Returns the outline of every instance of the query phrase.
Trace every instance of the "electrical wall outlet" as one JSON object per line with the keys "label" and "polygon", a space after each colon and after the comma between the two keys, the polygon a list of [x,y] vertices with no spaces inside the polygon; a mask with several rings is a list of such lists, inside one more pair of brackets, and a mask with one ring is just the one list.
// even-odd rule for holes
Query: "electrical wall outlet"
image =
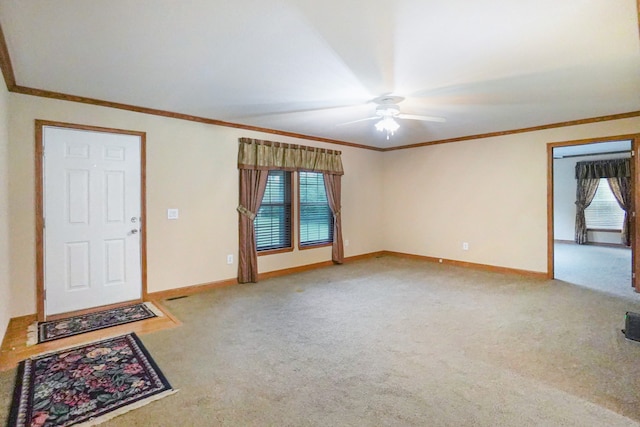
{"label": "electrical wall outlet", "polygon": [[179,218],[179,210],[175,208],[169,208],[171,209],[167,209],[167,219],[171,220],[175,220]]}
{"label": "electrical wall outlet", "polygon": [[463,242],[462,245],[462,249],[465,250],[469,250],[469,243],[467,242]]}
{"label": "electrical wall outlet", "polygon": [[345,247],[349,246],[349,240],[347,239],[345,240],[344,241],[344,245]]}
{"label": "electrical wall outlet", "polygon": [[227,257],[227,264],[231,265],[232,263],[233,265],[233,254],[228,254]]}

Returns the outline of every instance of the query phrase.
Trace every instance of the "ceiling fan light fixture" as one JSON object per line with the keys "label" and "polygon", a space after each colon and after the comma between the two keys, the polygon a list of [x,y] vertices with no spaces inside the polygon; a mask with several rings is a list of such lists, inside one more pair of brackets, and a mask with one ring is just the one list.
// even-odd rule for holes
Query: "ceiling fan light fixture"
{"label": "ceiling fan light fixture", "polygon": [[390,116],[385,116],[384,118],[375,124],[376,129],[381,132],[386,130],[386,139],[388,140],[400,127],[398,123]]}
{"label": "ceiling fan light fixture", "polygon": [[385,105],[379,105],[376,109],[376,115],[377,115],[381,117],[394,117],[400,114],[400,109],[398,105],[392,104],[387,104]]}

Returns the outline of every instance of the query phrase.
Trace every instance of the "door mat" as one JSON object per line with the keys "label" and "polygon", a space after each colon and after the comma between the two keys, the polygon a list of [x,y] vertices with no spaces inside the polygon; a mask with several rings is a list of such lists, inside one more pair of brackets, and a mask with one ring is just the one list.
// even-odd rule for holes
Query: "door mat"
{"label": "door mat", "polygon": [[160,310],[150,302],[146,302],[133,305],[100,311],[58,320],[41,322],[36,322],[29,326],[27,336],[27,346],[46,342],[68,337],[84,333],[106,328],[156,317],[165,316]]}
{"label": "door mat", "polygon": [[169,395],[175,392],[135,333],[129,334],[30,358],[19,364],[8,426],[60,426],[95,425]]}

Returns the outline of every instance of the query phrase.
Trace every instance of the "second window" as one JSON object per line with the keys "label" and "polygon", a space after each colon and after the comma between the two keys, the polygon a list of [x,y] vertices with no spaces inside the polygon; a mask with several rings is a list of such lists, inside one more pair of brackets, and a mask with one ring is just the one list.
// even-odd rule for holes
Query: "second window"
{"label": "second window", "polygon": [[298,175],[299,177],[299,243],[301,248],[329,244],[333,242],[333,215],[328,203],[324,181],[322,173],[301,171]]}

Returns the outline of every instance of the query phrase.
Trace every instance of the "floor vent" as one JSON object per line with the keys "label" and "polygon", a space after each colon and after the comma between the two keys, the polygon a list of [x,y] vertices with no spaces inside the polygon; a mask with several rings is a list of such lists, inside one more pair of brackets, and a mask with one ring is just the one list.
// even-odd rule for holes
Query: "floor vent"
{"label": "floor vent", "polygon": [[171,301],[181,299],[189,297],[186,295],[182,296],[179,296],[165,299],[168,301]]}

